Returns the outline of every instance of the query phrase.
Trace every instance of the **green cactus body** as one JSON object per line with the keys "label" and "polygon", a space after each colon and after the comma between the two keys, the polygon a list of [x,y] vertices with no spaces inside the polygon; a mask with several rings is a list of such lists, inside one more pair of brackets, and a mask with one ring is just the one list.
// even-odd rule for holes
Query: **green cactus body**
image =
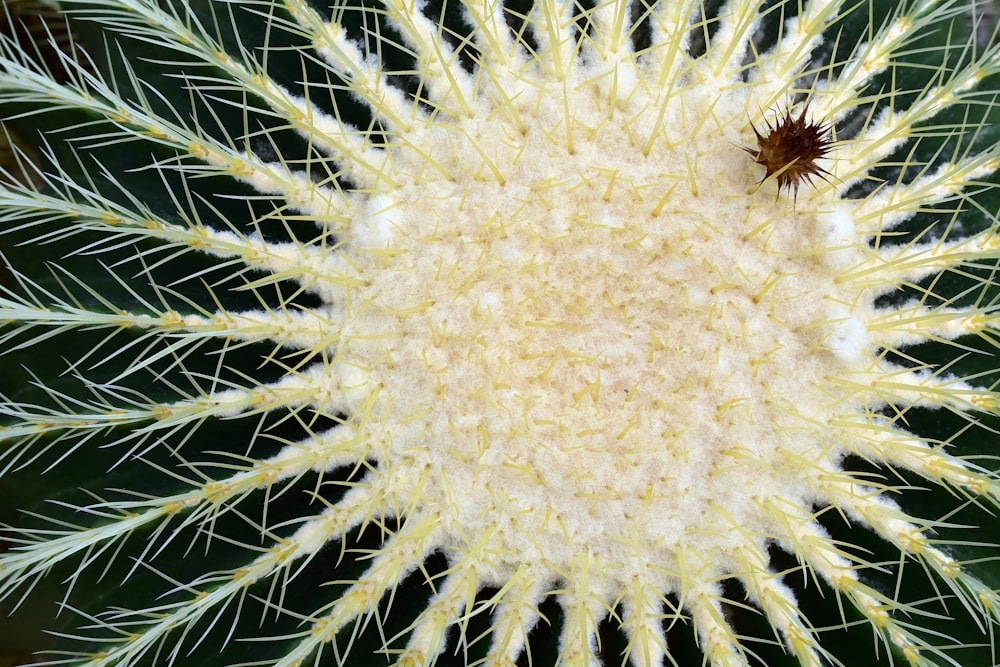
{"label": "green cactus body", "polygon": [[674,1],[378,3],[74,1],[61,4],[71,30],[49,50],[3,41],[0,95],[13,149],[0,189],[0,237],[8,271],[0,305],[3,393],[0,397],[0,486],[8,499],[0,581],[12,628],[39,595],[62,608],[46,658],[58,664],[384,664],[745,665],[992,664],[998,605],[991,539],[1000,484],[992,462],[998,442],[996,259],[1000,252],[994,180],[1000,149],[992,127],[1000,53],[990,44],[984,9],[967,2]]}

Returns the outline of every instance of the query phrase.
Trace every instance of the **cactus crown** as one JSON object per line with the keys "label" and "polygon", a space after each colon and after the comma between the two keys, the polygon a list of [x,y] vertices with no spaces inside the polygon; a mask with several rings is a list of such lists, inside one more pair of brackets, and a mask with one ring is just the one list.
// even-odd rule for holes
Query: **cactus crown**
{"label": "cactus crown", "polygon": [[[855,634],[913,665],[956,664],[991,654],[999,597],[990,583],[990,546],[961,526],[986,526],[1000,486],[986,453],[1000,424],[995,385],[997,222],[993,179],[1000,148],[990,129],[999,50],[963,36],[976,17],[966,3],[847,1],[558,0],[358,3],[76,0],[62,4],[74,31],[50,52],[0,40],[0,93],[14,149],[0,183],[0,218],[9,277],[0,299],[0,338],[10,379],[0,400],[0,480],[19,500],[0,559],[0,595],[16,604],[35,586],[66,575],[57,662],[102,665],[203,663],[291,665],[373,659],[410,666],[437,662],[677,665],[700,653],[711,666],[846,663]],[[109,37],[102,59],[75,45],[100,43],[95,24]],[[933,490],[934,505],[921,505],[919,488]],[[46,493],[29,488],[40,473]]]}

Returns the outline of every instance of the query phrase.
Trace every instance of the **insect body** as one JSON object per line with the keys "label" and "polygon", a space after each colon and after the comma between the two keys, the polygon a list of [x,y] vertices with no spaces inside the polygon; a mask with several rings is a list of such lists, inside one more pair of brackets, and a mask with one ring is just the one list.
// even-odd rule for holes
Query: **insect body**
{"label": "insect body", "polygon": [[766,168],[765,180],[775,174],[779,193],[783,189],[792,191],[795,199],[802,182],[810,183],[813,176],[824,178],[830,173],[817,164],[818,160],[828,155],[834,142],[830,136],[831,124],[806,121],[808,103],[796,118],[786,109],[783,118],[777,115],[774,126],[769,121],[765,133],[761,132],[751,123],[758,144],[758,148],[740,147],[754,158],[755,162]]}

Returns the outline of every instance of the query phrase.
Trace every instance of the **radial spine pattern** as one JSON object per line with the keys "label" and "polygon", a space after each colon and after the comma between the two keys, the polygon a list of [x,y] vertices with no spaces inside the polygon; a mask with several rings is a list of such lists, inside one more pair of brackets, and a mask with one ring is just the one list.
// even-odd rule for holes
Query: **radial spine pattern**
{"label": "radial spine pattern", "polygon": [[[52,475],[92,452],[111,452],[110,476],[132,470],[128,484],[86,479],[87,500],[57,501],[50,524],[34,512],[19,516],[0,559],[0,594],[16,601],[55,568],[71,582],[102,575],[105,588],[151,573],[161,586],[145,600],[107,595],[98,609],[77,609],[90,629],[69,632],[63,660],[91,666],[178,663],[204,643],[229,647],[246,638],[240,613],[286,622],[287,632],[255,631],[283,650],[263,662],[282,666],[355,657],[354,639],[375,626],[389,662],[421,666],[448,657],[506,666],[531,657],[534,636],[552,630],[559,664],[679,664],[671,642],[683,626],[712,667],[761,664],[757,644],[771,642],[803,666],[842,663],[826,632],[866,624],[889,653],[914,665],[961,664],[941,618],[972,619],[990,645],[1000,599],[963,552],[941,507],[918,511],[904,500],[920,486],[984,513],[1000,499],[1000,482],[988,462],[955,450],[963,433],[993,443],[998,409],[992,370],[966,370],[969,358],[989,359],[998,319],[992,280],[1000,239],[989,198],[1000,152],[988,126],[995,102],[986,84],[1000,66],[996,48],[939,32],[965,24],[969,3],[935,2],[854,2],[465,0],[445,6],[407,0],[328,7],[299,0],[238,3],[100,0],[62,5],[77,26],[99,23],[112,36],[101,66],[62,44],[57,71],[14,40],[4,40],[0,91],[11,127],[58,126],[17,157],[0,190],[10,278],[0,301],[1,343],[17,361],[87,331],[94,346],[64,348],[62,372],[48,377],[28,364],[32,388],[6,387],[0,405],[0,473]],[[755,163],[758,132],[797,117],[817,128],[809,170],[792,155],[781,169]],[[388,632],[405,581],[417,577],[429,592],[401,628]],[[67,260],[30,273],[24,252],[78,239]],[[907,600],[900,590],[905,564],[931,581],[932,601]],[[896,555],[885,559],[832,534],[832,523],[868,535]],[[329,583],[322,604],[300,609],[294,595],[319,570]],[[800,600],[819,591],[838,620],[826,630]],[[912,426],[939,412],[960,424],[942,437]],[[126,168],[94,159],[120,147],[140,157]],[[758,618],[772,635],[747,636],[740,615]],[[621,656],[607,651],[607,624],[623,636]],[[175,573],[167,555],[180,542],[186,577]]]}

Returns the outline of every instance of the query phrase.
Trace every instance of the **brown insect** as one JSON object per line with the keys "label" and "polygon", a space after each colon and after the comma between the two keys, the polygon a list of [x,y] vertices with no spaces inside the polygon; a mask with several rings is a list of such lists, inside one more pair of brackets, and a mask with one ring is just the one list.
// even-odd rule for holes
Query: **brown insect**
{"label": "brown insect", "polygon": [[829,133],[832,125],[828,123],[816,123],[806,119],[808,108],[807,103],[797,117],[793,117],[790,110],[786,109],[783,118],[776,114],[774,126],[767,120],[766,133],[762,133],[751,123],[759,148],[740,147],[754,158],[755,162],[764,166],[766,173],[761,183],[775,174],[779,195],[782,189],[791,190],[796,201],[800,183],[813,184],[811,180],[815,175],[825,180],[831,173],[817,164],[818,160],[828,155],[834,142]]}

